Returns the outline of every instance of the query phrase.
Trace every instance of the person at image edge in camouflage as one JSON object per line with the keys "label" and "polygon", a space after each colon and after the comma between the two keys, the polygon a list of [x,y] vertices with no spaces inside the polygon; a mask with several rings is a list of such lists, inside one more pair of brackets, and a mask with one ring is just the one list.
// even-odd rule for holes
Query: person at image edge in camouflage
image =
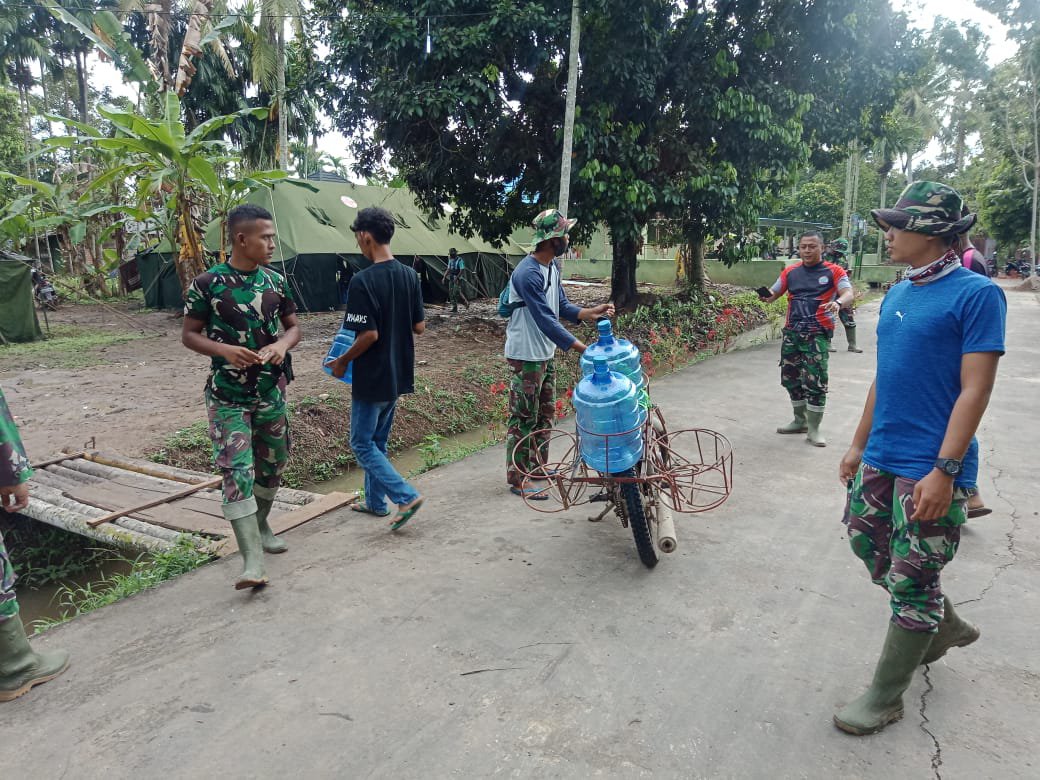
{"label": "person at image edge in camouflage", "polygon": [[[204,390],[216,466],[223,472],[224,515],[232,525],[244,560],[244,573],[235,586],[240,589],[266,584],[262,552],[277,553],[286,551],[285,543],[273,534],[267,520],[289,452],[289,435],[284,390],[292,376],[289,351],[301,338],[294,304],[286,278],[267,268],[274,251],[274,228],[270,212],[251,203],[232,209],[227,222],[233,245],[231,258],[193,279],[186,296],[183,342],[192,350],[211,356],[211,372]],[[279,339],[279,322],[286,330]]]}
{"label": "person at image edge in camouflage", "polygon": [[586,345],[567,331],[559,322],[560,317],[576,322],[612,316],[615,308],[609,302],[582,309],[569,301],[563,288],[555,259],[567,250],[570,229],[577,221],[565,218],[558,210],[550,209],[539,213],[533,222],[535,250],[515,267],[509,282],[509,303],[520,305],[511,312],[506,331],[505,355],[510,372],[509,416],[506,440],[506,477],[512,493],[536,500],[547,500],[548,496],[542,487],[528,485],[525,475],[533,475],[533,480],[544,480],[546,475],[539,473],[538,463],[546,463],[546,437],[534,442],[526,437],[533,432],[551,428],[553,424],[556,374],[554,360],[555,349],[585,351]]}
{"label": "person at image edge in camouflage", "polygon": [[823,417],[828,387],[828,351],[836,314],[854,298],[852,288],[844,269],[837,265],[823,260],[823,239],[819,231],[810,231],[800,235],[798,247],[801,263],[786,267],[770,289],[770,295],[760,299],[771,303],[787,293],[788,306],[781,347],[781,384],[789,394],[794,416],[793,421],[776,429],[781,434],[807,434],[806,440],[815,446],[826,447],[826,442],[819,429]]}
{"label": "person at image edge in camouflage", "polygon": [[[854,298],[847,306],[843,306],[839,311],[839,318],[846,336],[848,352],[863,353],[862,349],[858,348],[856,340],[856,324],[854,316],[855,302]],[[849,242],[842,237],[833,241],[825,255],[825,259],[838,265],[848,272],[847,257],[849,250]],[[836,352],[835,347],[829,346],[829,352]]]}
{"label": "person at image edge in camouflage", "polygon": [[972,226],[976,215],[963,213],[960,194],[941,183],[922,181],[905,188],[894,208],[871,211],[885,235],[891,262],[908,264],[904,280],[891,288],[882,302],[877,329],[877,370],[850,447],[839,464],[839,477],[849,493],[844,519],[853,553],[864,562],[873,582],[887,590],[892,616],[869,690],[834,714],[835,726],[854,735],[871,734],[903,716],[903,696],[918,666],[939,660],[950,648],[967,646],[979,638],[980,630],[957,615],[950,597],[943,592],[940,575],[958,551],[966,504],[978,477],[978,445],[974,436],[990,397],[1004,345],[1006,301],[1002,290],[987,278],[964,268],[956,248],[959,236]]}
{"label": "person at image edge in camouflage", "polygon": [[[23,695],[33,686],[50,680],[62,673],[68,666],[68,654],[62,651],[38,654],[30,648],[19,613],[19,606],[14,589],[15,573],[1,533],[0,536],[0,702],[8,701]],[[33,474],[16,426],[2,391],[0,389],[0,505],[7,513],[15,513],[27,507],[29,498],[28,481]]]}

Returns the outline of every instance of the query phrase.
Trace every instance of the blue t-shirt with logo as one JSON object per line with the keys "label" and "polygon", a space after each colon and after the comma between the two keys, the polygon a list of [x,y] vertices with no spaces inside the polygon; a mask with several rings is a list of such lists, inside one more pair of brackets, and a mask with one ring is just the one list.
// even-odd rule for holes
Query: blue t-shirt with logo
{"label": "blue t-shirt with logo", "polygon": [[[931,282],[914,286],[908,279],[892,287],[882,302],[877,331],[877,374],[873,421],[863,459],[865,463],[905,478],[920,480],[934,468],[953,407],[961,391],[960,376],[962,354],[981,352],[1004,353],[1006,299],[1001,288],[988,279],[961,267]],[[974,437],[963,459],[963,472],[954,482],[959,487],[975,486],[978,469],[978,445]]]}

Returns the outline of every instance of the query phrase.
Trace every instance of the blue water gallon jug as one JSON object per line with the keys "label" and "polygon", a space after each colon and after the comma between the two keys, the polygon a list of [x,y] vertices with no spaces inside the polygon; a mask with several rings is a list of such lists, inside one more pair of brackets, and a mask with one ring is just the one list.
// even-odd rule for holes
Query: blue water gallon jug
{"label": "blue water gallon jug", "polygon": [[609,369],[606,358],[598,357],[593,360],[593,372],[581,380],[574,390],[573,401],[581,446],[582,459],[593,469],[607,473],[621,473],[631,468],[641,459],[643,450],[642,426],[646,418],[646,410],[639,404],[639,390],[627,376]]}
{"label": "blue water gallon jug", "polygon": [[597,322],[598,339],[594,344],[590,344],[579,359],[583,376],[590,376],[593,372],[595,358],[606,358],[609,370],[623,374],[631,380],[639,390],[645,389],[639,349],[630,341],[614,337],[609,319],[602,319]]}
{"label": "blue water gallon jug", "polygon": [[[332,376],[332,371],[328,363],[347,352],[354,342],[356,337],[355,331],[346,329],[341,327],[335,336],[331,347],[323,362],[323,369],[328,375]],[[343,377],[338,379],[348,384],[352,381],[352,363],[348,363],[346,371]]]}

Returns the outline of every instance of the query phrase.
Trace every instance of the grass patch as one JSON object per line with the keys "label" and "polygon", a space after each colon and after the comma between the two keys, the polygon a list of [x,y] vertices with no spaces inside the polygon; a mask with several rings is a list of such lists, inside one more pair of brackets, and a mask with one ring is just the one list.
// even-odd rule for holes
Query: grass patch
{"label": "grass patch", "polygon": [[36,589],[82,576],[95,570],[117,553],[112,547],[98,546],[97,542],[69,532],[14,515],[4,519],[3,535],[7,546],[18,553],[15,564],[19,588]]}
{"label": "grass patch", "polygon": [[68,325],[53,325],[50,330],[50,338],[40,341],[0,346],[0,358],[6,366],[30,365],[42,368],[77,368],[109,362],[107,356],[98,353],[101,349],[145,337],[144,333],[124,332],[113,332]]}
{"label": "grass patch", "polygon": [[183,535],[172,549],[140,556],[136,559],[121,559],[131,563],[131,570],[125,574],[112,574],[96,582],[82,586],[61,588],[56,594],[62,614],[59,618],[35,621],[33,625],[37,632],[68,621],[79,615],[101,608],[197,568],[210,560],[212,556],[195,548],[192,538]]}
{"label": "grass patch", "polygon": [[481,442],[447,448],[443,447],[443,438],[436,434],[429,434],[425,436],[423,442],[417,446],[423,457],[422,465],[405,476],[410,479],[438,467],[459,461],[472,454],[496,445],[503,439],[489,432]]}

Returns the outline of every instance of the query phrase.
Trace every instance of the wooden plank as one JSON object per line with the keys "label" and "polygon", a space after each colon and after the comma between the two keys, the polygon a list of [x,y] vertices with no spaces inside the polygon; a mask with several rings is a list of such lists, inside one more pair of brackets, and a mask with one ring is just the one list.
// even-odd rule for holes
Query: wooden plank
{"label": "wooden plank", "polygon": [[208,481],[187,487],[182,490],[166,496],[162,496],[134,507],[119,510],[89,521],[88,524],[93,528],[123,516],[180,498],[190,495],[206,488],[218,486],[223,481],[223,477],[214,477]]}
{"label": "wooden plank", "polygon": [[48,466],[58,464],[68,460],[83,458],[87,455],[84,451],[76,453],[66,454],[60,457],[47,460],[36,463],[31,466],[34,469],[42,469]]}
{"label": "wooden plank", "polygon": [[[168,529],[181,532],[227,535],[229,530],[218,502],[202,502],[207,505],[215,507],[215,511],[198,511],[186,503],[196,500],[194,496],[172,502],[134,511],[131,516]],[[133,489],[111,483],[105,483],[98,485],[84,485],[62,491],[73,500],[107,511],[114,511],[123,507],[138,505],[153,497],[145,492],[143,496]]]}
{"label": "wooden plank", "polygon": [[[270,519],[269,523],[273,531],[278,534],[299,526],[322,515],[359,500],[358,495],[336,492],[331,492],[295,510]],[[225,557],[238,551],[237,542],[232,534],[214,552],[219,557]]]}

